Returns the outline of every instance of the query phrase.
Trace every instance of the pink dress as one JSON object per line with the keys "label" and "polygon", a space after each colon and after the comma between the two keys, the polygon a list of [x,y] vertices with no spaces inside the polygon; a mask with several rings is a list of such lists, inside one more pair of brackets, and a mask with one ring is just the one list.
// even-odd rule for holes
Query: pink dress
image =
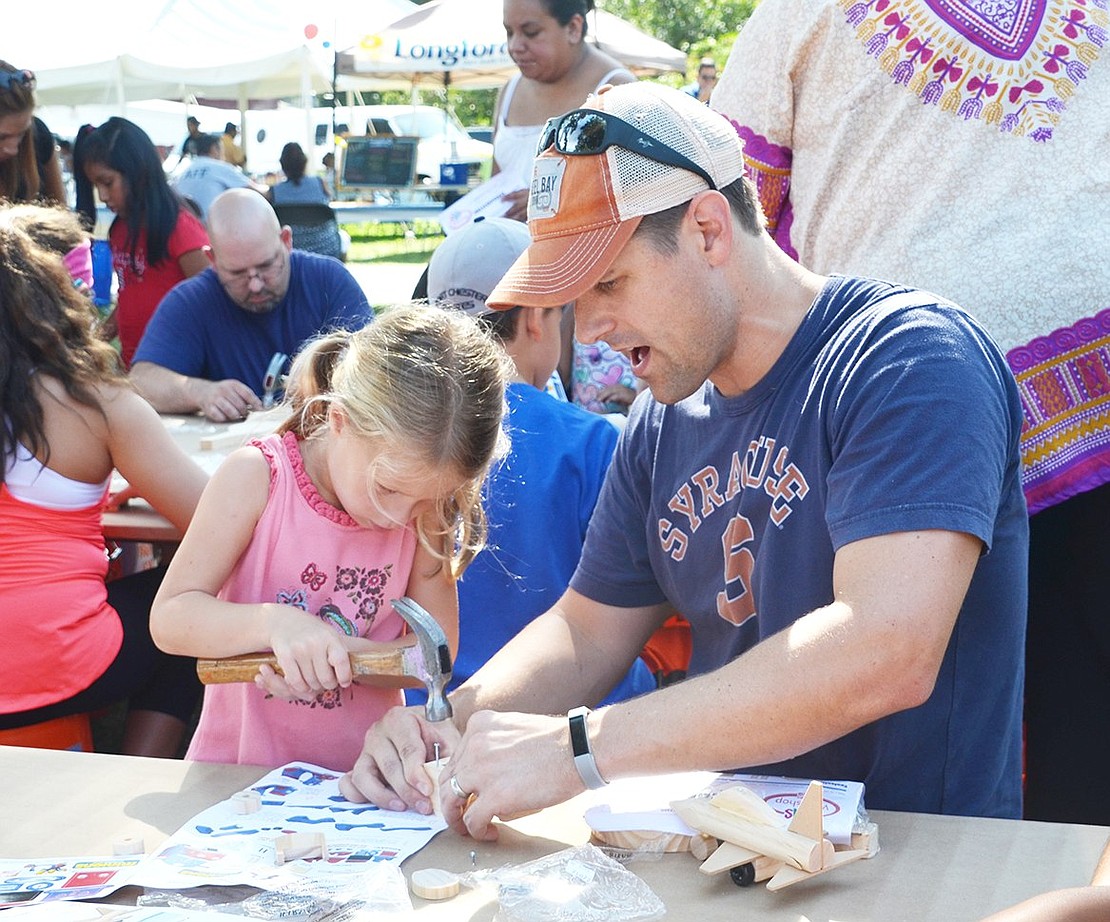
{"label": "pink dress", "polygon": [[[405,624],[389,603],[405,594],[416,548],[416,534],[410,529],[364,528],[320,497],[304,468],[296,437],[289,433],[251,442],[265,454],[271,469],[270,496],[249,544],[218,596],[223,600],[247,602],[277,601],[310,612],[349,636],[362,636],[377,641],[389,641],[401,636]],[[192,760],[277,766],[293,760],[307,760],[334,770],[349,770],[357,758],[366,730],[390,708],[403,702],[401,690],[357,685],[321,695],[310,703],[269,698],[252,683],[206,686],[201,717],[186,758]]]}

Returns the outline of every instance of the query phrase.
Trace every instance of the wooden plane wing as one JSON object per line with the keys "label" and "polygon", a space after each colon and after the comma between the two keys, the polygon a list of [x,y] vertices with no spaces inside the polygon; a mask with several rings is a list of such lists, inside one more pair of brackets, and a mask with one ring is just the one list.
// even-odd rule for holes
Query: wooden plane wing
{"label": "wooden plane wing", "polygon": [[720,846],[698,867],[701,872],[709,875],[713,875],[727,871],[734,867],[765,857],[754,851],[729,842],[722,842]]}

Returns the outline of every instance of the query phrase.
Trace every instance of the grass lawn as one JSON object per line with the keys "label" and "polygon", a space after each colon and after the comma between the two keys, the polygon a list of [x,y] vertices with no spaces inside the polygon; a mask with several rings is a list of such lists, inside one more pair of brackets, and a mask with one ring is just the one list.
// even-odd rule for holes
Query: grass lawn
{"label": "grass lawn", "polygon": [[351,247],[347,258],[352,262],[381,262],[425,264],[438,244],[445,238],[438,222],[418,220],[410,223],[369,222],[354,224],[343,224],[344,228],[351,237]]}

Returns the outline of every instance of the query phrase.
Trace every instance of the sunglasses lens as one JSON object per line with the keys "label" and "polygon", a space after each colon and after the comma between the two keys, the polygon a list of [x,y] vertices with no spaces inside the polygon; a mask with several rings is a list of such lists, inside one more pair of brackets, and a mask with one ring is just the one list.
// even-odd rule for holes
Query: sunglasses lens
{"label": "sunglasses lens", "polygon": [[537,156],[549,148],[555,141],[556,134],[559,117],[548,119],[537,146]]}
{"label": "sunglasses lens", "polygon": [[558,150],[570,154],[593,154],[601,151],[605,148],[606,124],[604,116],[595,112],[576,111],[562,119],[557,128],[556,146]]}

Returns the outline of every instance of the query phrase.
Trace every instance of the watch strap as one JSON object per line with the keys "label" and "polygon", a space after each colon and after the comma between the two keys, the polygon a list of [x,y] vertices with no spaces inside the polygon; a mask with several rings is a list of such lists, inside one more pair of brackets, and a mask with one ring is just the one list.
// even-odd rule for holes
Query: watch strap
{"label": "watch strap", "polygon": [[571,747],[575,766],[581,779],[588,789],[600,789],[608,784],[600,774],[591,749],[587,729],[586,719],[591,710],[586,707],[578,707],[568,712]]}

